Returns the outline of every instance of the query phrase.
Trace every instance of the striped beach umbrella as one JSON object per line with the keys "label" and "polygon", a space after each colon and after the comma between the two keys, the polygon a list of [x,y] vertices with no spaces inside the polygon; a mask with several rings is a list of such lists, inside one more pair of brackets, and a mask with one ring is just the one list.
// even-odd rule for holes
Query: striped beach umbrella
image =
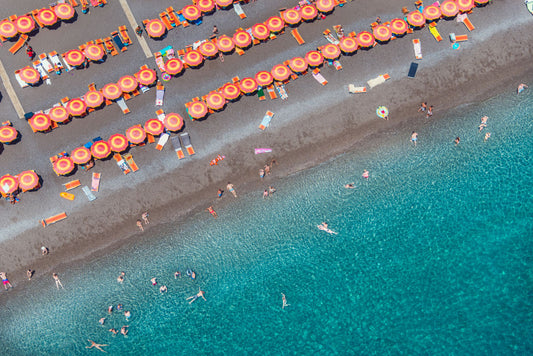
{"label": "striped beach umbrella", "polygon": [[39,11],[37,15],[37,18],[39,22],[46,26],[51,26],[55,24],[58,20],[58,18],[54,11],[50,9],[44,8]]}
{"label": "striped beach umbrella", "polygon": [[208,109],[206,103],[202,101],[195,101],[188,104],[189,105],[187,109],[189,115],[194,119],[200,119],[206,116],[208,112]]}
{"label": "striped beach umbrella", "polygon": [[258,84],[257,83],[255,79],[250,77],[247,77],[240,80],[239,85],[241,92],[245,94],[250,94],[254,93],[257,89]]}
{"label": "striped beach umbrella", "polygon": [[117,84],[123,92],[129,93],[137,89],[138,85],[138,83],[135,77],[131,75],[125,75],[121,77],[117,83]]}
{"label": "striped beach umbrella", "polygon": [[172,58],[165,63],[165,72],[171,75],[176,75],[182,72],[184,68],[183,64],[180,59],[176,58]]}
{"label": "striped beach umbrella", "polygon": [[92,90],[87,92],[84,96],[84,100],[87,106],[92,108],[96,108],[101,106],[104,101],[104,97],[102,93],[99,91]]}
{"label": "striped beach umbrella", "polygon": [[252,41],[251,35],[248,32],[240,30],[233,35],[233,43],[238,47],[242,48],[246,48],[251,45]]}
{"label": "striped beach umbrella", "polygon": [[[206,96],[205,100],[208,107],[213,110],[217,111],[223,109],[226,104],[226,100],[224,96],[221,94],[215,91],[213,91]],[[240,95],[240,90],[239,93]]]}
{"label": "striped beach umbrella", "polygon": [[108,138],[107,144],[108,143],[111,150],[118,153],[125,151],[129,146],[128,138],[124,135],[119,133],[117,133],[112,135]]}
{"label": "striped beach umbrella", "polygon": [[82,99],[78,98],[73,98],[75,99],[71,99],[66,105],[66,108],[69,113],[73,116],[81,116],[85,114],[87,109],[87,105],[86,104]]}
{"label": "striped beach umbrella", "polygon": [[145,132],[150,134],[154,136],[157,136],[164,132],[165,127],[161,121],[158,119],[152,118],[150,119],[149,119],[145,122],[144,127]]}
{"label": "striped beach umbrella", "polygon": [[224,53],[228,53],[232,51],[235,47],[235,45],[233,41],[230,37],[223,35],[217,39],[217,44],[216,44],[219,50]]}
{"label": "striped beach umbrella", "polygon": [[110,145],[109,145],[107,141],[101,140],[93,143],[91,147],[91,152],[94,158],[100,159],[104,159],[108,157],[110,155],[111,151]]}
{"label": "striped beach umbrella", "polygon": [[51,124],[51,121],[49,116],[43,113],[37,113],[32,116],[32,118],[30,118],[28,122],[31,127],[36,131],[46,131],[50,128]]}
{"label": "striped beach umbrella", "polygon": [[290,60],[289,61],[289,66],[292,71],[296,73],[301,73],[305,71],[308,67],[308,64],[303,57],[295,57]]}
{"label": "striped beach umbrella", "polygon": [[391,20],[390,25],[391,30],[393,34],[399,36],[403,35],[407,32],[408,28],[408,24],[405,20],[398,18],[394,18],[396,19]]}
{"label": "striped beach umbrella", "polygon": [[330,43],[325,45],[321,48],[322,56],[323,54],[324,58],[331,59],[335,59],[339,57],[341,53],[340,49],[337,45]]}
{"label": "striped beach umbrella", "polygon": [[149,36],[153,38],[159,38],[165,34],[166,32],[166,28],[162,21],[158,19],[151,19],[146,25],[145,29]]}
{"label": "striped beach umbrella", "polygon": [[90,45],[87,45],[84,51],[85,56],[91,60],[95,61],[99,61],[103,58],[105,53],[104,50],[101,45],[92,44],[88,44]]}
{"label": "striped beach umbrella", "polygon": [[375,39],[381,42],[386,42],[390,40],[392,35],[392,31],[391,30],[388,26],[384,25],[379,25],[373,28],[373,35]]}
{"label": "striped beach umbrella", "polygon": [[267,86],[273,83],[273,77],[271,73],[267,71],[261,71],[257,73],[256,72],[255,79],[258,85],[263,86]]}
{"label": "striped beach umbrella", "polygon": [[164,126],[167,130],[172,131],[178,131],[183,127],[184,121],[181,115],[180,115],[176,113],[170,113],[165,116],[164,122]]}
{"label": "striped beach umbrella", "polygon": [[146,138],[146,133],[143,128],[139,125],[134,125],[126,130],[126,136],[129,142],[133,144],[139,144],[143,142]]}
{"label": "striped beach umbrella", "polygon": [[218,49],[216,45],[212,42],[210,41],[206,41],[202,43],[198,49],[203,56],[208,58],[216,56],[218,53]]}
{"label": "striped beach umbrella", "polygon": [[334,9],[335,5],[335,4],[334,0],[317,0],[315,4],[316,7],[318,11],[325,13],[329,13],[330,12]]}
{"label": "striped beach umbrella", "polygon": [[226,83],[221,89],[221,93],[224,98],[228,100],[234,100],[240,97],[241,93],[239,88],[237,85],[230,83]]}
{"label": "striped beach umbrella", "polygon": [[303,5],[305,6],[301,7],[300,12],[301,16],[304,21],[310,21],[314,20],[317,16],[318,15],[318,11],[315,6],[311,5]]}
{"label": "striped beach umbrella", "polygon": [[358,48],[358,43],[355,38],[348,36],[344,36],[346,37],[341,38],[339,42],[339,47],[343,53],[347,54],[351,54],[356,52]]}
{"label": "striped beach umbrella", "polygon": [[276,33],[284,29],[285,25],[285,24],[282,18],[278,16],[273,16],[266,20],[266,25],[270,31]]}
{"label": "striped beach umbrella", "polygon": [[75,66],[79,66],[85,62],[85,55],[80,51],[76,49],[74,49],[67,52],[64,57],[65,61],[70,65]]}
{"label": "striped beach umbrella", "polygon": [[363,31],[358,34],[357,35],[357,41],[360,47],[364,48],[368,48],[373,46],[375,42],[374,36],[369,32],[365,31]]}
{"label": "striped beach umbrella", "polygon": [[102,93],[104,97],[110,100],[114,100],[119,98],[122,94],[122,91],[118,84],[114,83],[107,83],[102,89]]}
{"label": "striped beach umbrella", "polygon": [[38,82],[41,78],[39,72],[35,69],[31,67],[27,66],[27,67],[22,68],[19,73],[19,77],[25,82],[29,84],[34,84]]}
{"label": "striped beach umbrella", "polygon": [[475,6],[474,1],[475,0],[457,0],[458,9],[462,12],[467,12],[471,10]]}
{"label": "striped beach umbrella", "polygon": [[8,173],[0,178],[0,190],[5,194],[10,194],[14,192],[18,189],[19,185],[18,179]]}
{"label": "striped beach umbrella", "polygon": [[50,109],[49,114],[48,114],[51,120],[58,123],[63,123],[69,120],[70,116],[70,115],[67,109],[63,106],[59,105],[60,106],[55,106]]}
{"label": "striped beach umbrella", "polygon": [[300,12],[294,9],[287,9],[289,10],[285,10],[282,14],[282,17],[285,22],[286,23],[290,25],[296,25],[301,21],[301,17]]}
{"label": "striped beach umbrella", "polygon": [[321,52],[317,51],[310,51],[305,55],[305,59],[309,66],[316,67],[317,67],[323,64],[324,58]]}
{"label": "striped beach umbrella", "polygon": [[221,8],[225,8],[229,7],[233,4],[233,0],[214,0],[216,1],[216,5]]}
{"label": "striped beach umbrella", "polygon": [[282,64],[277,64],[272,68],[271,73],[273,78],[278,81],[283,81],[287,80],[290,76],[291,72],[289,68],[286,65]]}
{"label": "striped beach umbrella", "polygon": [[259,40],[266,40],[270,35],[270,31],[266,25],[262,23],[258,23],[252,26],[252,33],[255,38]]}
{"label": "striped beach umbrella", "polygon": [[425,18],[422,13],[419,12],[421,11],[416,10],[407,14],[407,21],[411,26],[416,27],[420,27],[424,25],[425,23]]}
{"label": "striped beach umbrella", "polygon": [[70,173],[74,170],[75,166],[75,165],[71,158],[69,157],[59,157],[53,164],[53,170],[55,171],[57,175],[66,175]]}
{"label": "striped beach umbrella", "polygon": [[191,67],[197,67],[201,65],[204,61],[204,58],[202,54],[197,50],[192,50],[184,55],[184,62]]}
{"label": "striped beach umbrella", "polygon": [[18,32],[23,33],[28,33],[32,31],[35,27],[35,22],[32,17],[28,15],[26,15],[18,17],[15,24]]}
{"label": "striped beach umbrella", "polygon": [[138,82],[143,85],[149,85],[153,84],[156,80],[157,79],[157,75],[155,71],[153,69],[149,68],[145,68],[136,73],[135,77],[136,77]]}
{"label": "striped beach umbrella", "polygon": [[433,21],[439,19],[441,16],[441,11],[439,7],[434,5],[429,5],[425,7],[424,6],[423,12],[422,12],[427,21]]}
{"label": "striped beach umbrella", "polygon": [[16,27],[12,22],[8,20],[3,20],[5,21],[0,22],[0,35],[6,38],[10,38],[15,36],[19,33]]}
{"label": "striped beach umbrella", "polygon": [[458,6],[456,2],[452,0],[448,0],[441,3],[440,8],[441,12],[444,17],[450,18],[454,17],[458,14],[459,10]]}
{"label": "striped beach umbrella", "polygon": [[32,170],[29,170],[19,173],[18,178],[18,184],[20,189],[24,192],[33,190],[39,187],[40,187],[39,178],[39,176]]}
{"label": "striped beach umbrella", "polygon": [[18,131],[13,127],[12,126],[4,125],[5,126],[0,126],[0,142],[5,143],[10,143],[16,139],[17,139],[18,135]]}
{"label": "striped beach umbrella", "polygon": [[71,19],[74,16],[75,12],[74,8],[68,3],[59,3],[54,7],[54,11],[58,18],[65,20]]}
{"label": "striped beach umbrella", "polygon": [[198,0],[196,3],[197,8],[203,13],[206,14],[213,12],[215,8],[215,4],[213,0]]}
{"label": "striped beach umbrella", "polygon": [[194,21],[198,19],[202,16],[202,14],[200,10],[197,6],[193,5],[187,5],[182,9],[182,13],[185,18],[189,21]]}
{"label": "striped beach umbrella", "polygon": [[91,150],[83,146],[73,149],[70,155],[70,156],[73,162],[77,164],[85,164],[91,160],[92,159],[92,155]]}

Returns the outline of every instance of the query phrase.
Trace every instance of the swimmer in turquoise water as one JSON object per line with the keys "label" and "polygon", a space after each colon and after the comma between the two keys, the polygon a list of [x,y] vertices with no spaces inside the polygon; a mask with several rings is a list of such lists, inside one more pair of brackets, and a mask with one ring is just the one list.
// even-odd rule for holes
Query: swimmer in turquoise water
{"label": "swimmer in turquoise water", "polygon": [[199,291],[196,295],[187,298],[187,300],[191,300],[189,302],[189,304],[191,304],[195,301],[200,297],[206,301],[206,298],[204,296],[204,290],[203,292],[200,288]]}

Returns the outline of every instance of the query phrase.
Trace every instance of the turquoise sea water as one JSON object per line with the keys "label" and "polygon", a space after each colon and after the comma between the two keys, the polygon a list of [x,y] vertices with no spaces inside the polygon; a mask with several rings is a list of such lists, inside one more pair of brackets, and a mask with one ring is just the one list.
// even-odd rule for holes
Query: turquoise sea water
{"label": "turquoise sea water", "polygon": [[[111,354],[151,355],[230,354],[314,355],[355,354],[438,354],[533,354],[532,246],[533,206],[532,194],[533,94],[531,90],[520,95],[504,95],[479,104],[459,108],[437,121],[427,122],[420,116],[418,147],[409,144],[410,130],[396,132],[367,152],[350,153],[276,183],[277,193],[265,201],[260,193],[245,195],[219,211],[217,221],[204,212],[180,225],[151,228],[146,232],[155,236],[150,242],[134,242],[105,256],[60,273],[65,290],[56,291],[52,279],[35,281],[26,295],[8,302],[0,312],[0,345],[4,355],[66,355],[99,352],[85,349],[87,338],[109,346],[105,348]],[[488,129],[492,136],[486,143],[477,129],[482,115],[489,115]],[[121,312],[107,313],[107,306],[120,303],[134,315],[127,323]],[[207,302],[199,300],[189,305],[185,299],[200,289],[206,291]],[[198,279],[172,277],[178,268],[183,274],[188,267],[195,269]],[[129,325],[129,336],[113,336],[106,329]],[[170,290],[162,296],[149,280],[154,276]],[[339,235],[328,235],[315,227],[324,220]],[[121,270],[126,271],[126,280],[121,286],[115,280]],[[290,306],[282,310],[281,292],[285,294]],[[363,168],[371,172],[370,180],[361,179]],[[354,181],[357,188],[349,191],[342,185]],[[108,317],[104,328],[97,323],[102,316]],[[462,142],[456,147],[452,140],[459,135]]]}

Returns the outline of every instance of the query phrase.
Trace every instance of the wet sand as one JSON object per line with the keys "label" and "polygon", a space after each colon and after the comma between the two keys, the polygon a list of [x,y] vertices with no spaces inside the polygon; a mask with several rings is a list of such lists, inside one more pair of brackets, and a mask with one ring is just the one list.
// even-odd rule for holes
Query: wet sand
{"label": "wet sand", "polygon": [[[230,180],[241,194],[263,191],[264,186],[295,172],[311,167],[339,154],[353,150],[368,150],[387,137],[399,135],[408,140],[411,131],[425,124],[425,118],[416,111],[423,100],[435,106],[433,120],[438,120],[446,110],[467,103],[478,102],[502,92],[515,90],[520,82],[533,83],[533,66],[530,60],[533,50],[533,24],[523,2],[495,1],[491,6],[475,9],[469,17],[477,29],[469,33],[461,22],[440,20],[438,28],[444,40],[437,44],[426,28],[367,51],[361,50],[353,56],[340,58],[342,71],[326,66],[321,71],[330,84],[321,87],[309,74],[287,84],[288,100],[260,101],[255,97],[244,97],[221,112],[197,122],[186,121],[184,131],[189,132],[197,154],[179,161],[169,142],[161,153],[151,145],[129,149],[141,170],[124,177],[113,160],[101,161],[89,172],[78,171],[72,177],[56,177],[47,158],[63,150],[69,151],[96,136],[106,137],[155,116],[155,89],[128,102],[132,113],[124,116],[116,106],[105,108],[47,134],[33,134],[28,125],[11,114],[9,118],[23,135],[21,142],[3,148],[0,157],[1,172],[15,174],[26,169],[35,169],[44,180],[39,191],[22,194],[21,202],[14,206],[3,200],[0,233],[0,270],[6,271],[16,288],[23,287],[27,267],[35,269],[37,278],[52,269],[61,270],[63,265],[95,253],[100,254],[115,243],[125,243],[125,239],[149,239],[153,224],[185,221],[189,213],[202,210],[213,203],[221,219],[231,218],[224,215],[224,204],[236,204],[226,191],[224,200],[216,201],[216,192]],[[248,50],[244,56],[225,56],[225,62],[209,61],[199,70],[187,70],[183,76],[166,83],[165,112],[179,112],[185,118],[184,103],[196,96],[202,96],[238,75],[246,77],[327,43],[321,32],[337,24],[342,24],[346,32],[367,30],[377,15],[386,21],[400,15],[400,5],[381,0],[352,2],[337,10],[325,20],[301,25],[299,30],[306,43],[299,47],[288,32],[274,40]],[[75,97],[86,93],[86,84],[94,81],[98,87],[125,74],[133,73],[144,63],[155,68],[154,59],[145,59],[136,42],[126,53],[83,71],[52,78],[53,85],[21,90],[16,89],[27,111],[45,109],[65,96]],[[164,41],[147,40],[153,51],[171,44],[178,48],[208,36],[214,23],[222,33],[230,34],[237,26],[248,26],[272,16],[285,3],[281,1],[259,1],[244,7],[249,19],[238,23],[233,11],[206,17],[202,26],[170,34]],[[79,178],[83,185],[90,185],[91,172],[102,172],[102,179],[98,199],[89,203],[79,188],[73,191],[77,198],[71,202],[58,197],[65,182]],[[365,94],[353,95],[347,93],[347,84],[365,85],[367,80],[388,72],[392,78]],[[410,62],[415,61],[411,42],[412,38],[421,38],[424,58],[414,79],[406,78]],[[137,21],[154,16],[156,12],[143,9],[141,1],[130,1]],[[447,37],[450,32],[470,36],[458,51],[452,50]],[[66,210],[68,219],[44,228],[37,221]],[[259,181],[258,170],[274,157],[278,163],[266,181]],[[134,223],[144,211],[149,211],[152,224],[141,234]],[[276,113],[271,125],[263,132],[257,127],[267,109]],[[20,52],[18,61],[11,59],[5,63],[9,73],[23,66],[26,60]],[[389,121],[376,119],[375,108],[385,104],[391,112]],[[5,94],[0,107],[6,114],[14,112]],[[273,154],[253,155],[256,147],[272,147]],[[219,154],[227,156],[218,166],[212,168],[208,162]],[[80,34],[69,40],[70,45],[93,39]],[[111,1],[106,11],[114,13],[122,9]],[[40,256],[41,245],[50,247],[50,256]],[[167,7],[166,1],[157,1],[152,10]],[[46,37],[52,33],[42,33],[35,38]]]}

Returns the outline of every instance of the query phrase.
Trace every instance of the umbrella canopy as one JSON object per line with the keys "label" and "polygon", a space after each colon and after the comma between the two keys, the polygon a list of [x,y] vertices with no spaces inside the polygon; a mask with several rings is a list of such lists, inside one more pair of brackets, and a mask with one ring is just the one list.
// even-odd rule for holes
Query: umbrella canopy
{"label": "umbrella canopy", "polygon": [[267,71],[260,71],[255,75],[255,79],[258,85],[262,86],[266,86],[270,85],[273,81],[273,77],[271,73]]}
{"label": "umbrella canopy", "polygon": [[240,30],[233,35],[233,41],[236,46],[241,48],[245,48],[249,46],[252,42],[252,40],[251,36],[248,32]]}
{"label": "umbrella canopy", "polygon": [[68,3],[60,3],[55,6],[54,11],[58,18],[66,20],[70,19],[74,16],[75,12],[74,8]]}
{"label": "umbrella canopy", "polygon": [[300,10],[301,15],[302,19],[306,21],[310,21],[314,20],[317,16],[318,15],[318,11],[315,6],[311,5],[304,5]]}
{"label": "umbrella canopy", "polygon": [[301,20],[301,16],[299,12],[297,10],[293,9],[287,9],[289,10],[285,10],[282,14],[283,20],[287,23],[291,25],[295,25],[299,23]]}
{"label": "umbrella canopy", "polygon": [[[226,101],[226,100],[223,95],[215,91],[210,93],[209,93],[205,99],[207,106],[211,109],[216,111],[220,110],[225,107]],[[240,90],[239,93],[240,95]]]}
{"label": "umbrella canopy", "polygon": [[349,54],[356,52],[358,48],[358,43],[355,38],[348,36],[344,36],[346,37],[341,38],[339,42],[339,48],[340,48],[342,52]]}
{"label": "umbrella canopy", "polygon": [[226,83],[221,89],[221,93],[225,99],[230,100],[234,100],[240,97],[241,93],[239,88],[237,85],[230,83]]}
{"label": "umbrella canopy", "polygon": [[213,0],[198,0],[196,3],[197,8],[203,13],[209,13],[213,11],[215,7],[215,4]]}
{"label": "umbrella canopy", "polygon": [[230,52],[234,49],[235,45],[232,39],[227,36],[223,35],[217,39],[217,46],[220,51],[225,53]]}
{"label": "umbrella canopy", "polygon": [[335,59],[339,57],[341,53],[340,49],[337,45],[330,43],[325,45],[324,45],[321,50],[323,57],[329,59]]}
{"label": "umbrella canopy", "polygon": [[111,151],[110,145],[109,145],[107,141],[100,140],[93,143],[91,147],[91,152],[94,158],[100,159],[104,159],[108,157],[110,155]]}
{"label": "umbrella canopy", "polygon": [[86,103],[82,100],[79,98],[75,98],[71,100],[66,104],[66,108],[69,113],[73,116],[80,116],[86,113],[87,107]]}
{"label": "umbrella canopy", "polygon": [[388,108],[384,106],[380,106],[376,109],[376,113],[378,117],[382,118],[386,118],[389,114]]}
{"label": "umbrella canopy", "polygon": [[38,82],[39,82],[40,78],[41,78],[39,72],[35,69],[28,66],[23,68],[22,68],[19,73],[20,78],[25,82],[30,84],[34,84]]}
{"label": "umbrella canopy", "polygon": [[7,20],[0,22],[0,35],[4,37],[9,38],[13,37],[18,34],[18,31],[16,27],[11,21]]}
{"label": "umbrella canopy", "polygon": [[208,111],[208,109],[206,103],[202,101],[194,101],[189,104],[188,109],[188,114],[194,119],[200,119],[206,116]]}
{"label": "umbrella canopy", "polygon": [[193,5],[187,5],[182,9],[182,13],[185,18],[189,21],[194,21],[198,19],[202,16],[202,14],[200,10],[197,6]]}
{"label": "umbrella canopy", "polygon": [[84,51],[85,56],[91,60],[95,61],[99,61],[103,58],[105,53],[104,50],[101,45],[92,44],[88,44],[90,45],[87,45]]}
{"label": "umbrella canopy", "polygon": [[133,91],[138,88],[138,83],[135,77],[131,75],[125,75],[121,77],[117,83],[117,84],[123,92],[124,92],[128,93]]}
{"label": "umbrella canopy", "polygon": [[392,35],[392,31],[391,30],[388,26],[384,25],[379,25],[373,28],[373,35],[375,39],[381,42],[385,42],[390,40]]}
{"label": "umbrella canopy", "polygon": [[406,21],[402,19],[398,18],[394,18],[396,19],[391,20],[390,25],[391,30],[393,34],[401,36],[402,35],[406,33],[408,29],[408,25]]}
{"label": "umbrella canopy", "polygon": [[277,64],[272,68],[271,73],[273,78],[278,81],[283,81],[287,80],[290,76],[291,72],[289,68],[286,65],[282,64]]}
{"label": "umbrella canopy", "polygon": [[316,67],[317,67],[323,64],[324,58],[321,52],[317,51],[311,51],[306,54],[305,59],[309,66]]}
{"label": "umbrella canopy", "polygon": [[6,174],[0,178],[0,191],[4,193],[5,194],[9,194],[14,192],[18,189],[19,185],[18,179],[13,176],[8,174]]}
{"label": "umbrella canopy", "polygon": [[304,72],[308,67],[308,63],[306,62],[304,58],[298,57],[293,57],[289,62],[289,66],[292,71],[298,73]]}
{"label": "umbrella canopy", "polygon": [[15,140],[18,136],[18,132],[14,127],[6,125],[2,126],[0,126],[0,142],[7,143],[9,143]]}
{"label": "umbrella canopy", "polygon": [[92,91],[88,91],[84,96],[84,99],[87,106],[92,108],[96,108],[103,104],[104,98],[103,94],[99,91],[91,90]]}
{"label": "umbrella canopy", "polygon": [[154,136],[157,136],[164,132],[165,127],[162,122],[158,119],[153,118],[146,121],[144,127],[145,132],[150,134]]}
{"label": "umbrella canopy", "polygon": [[70,157],[60,157],[60,158],[56,160],[53,164],[53,169],[56,173],[58,175],[65,175],[71,173],[75,167],[74,163]]}
{"label": "umbrella canopy", "polygon": [[105,98],[112,100],[118,99],[122,94],[122,91],[118,84],[114,83],[107,83],[102,89],[102,93]]}
{"label": "umbrella canopy", "polygon": [[38,187],[39,187],[39,176],[32,170],[22,171],[18,176],[18,180],[19,188],[21,188],[24,192],[26,191],[30,191]]}
{"label": "umbrella canopy", "polygon": [[212,57],[218,54],[218,49],[216,45],[213,42],[209,41],[205,41],[200,45],[199,50],[201,54],[205,57]]}
{"label": "umbrella canopy", "polygon": [[50,109],[49,114],[48,114],[51,120],[58,123],[63,123],[70,119],[70,115],[68,111],[65,107],[60,105],[61,106],[56,106]]}
{"label": "umbrella canopy", "polygon": [[216,3],[219,7],[224,8],[231,6],[233,4],[233,0],[216,0]]}
{"label": "umbrella canopy", "polygon": [[203,63],[204,59],[202,54],[197,50],[192,50],[184,55],[184,62],[190,66],[195,67],[199,66]]}
{"label": "umbrella canopy", "polygon": [[140,70],[136,75],[137,80],[140,84],[145,85],[149,85],[154,83],[157,78],[156,72],[152,69],[150,68],[147,68]]}
{"label": "umbrella canopy", "polygon": [[124,134],[117,133],[110,136],[107,142],[108,143],[110,148],[113,152],[117,152],[119,153],[124,151],[129,147],[129,143],[127,138]]}
{"label": "umbrella canopy", "polygon": [[85,56],[81,51],[74,49],[67,52],[64,57],[65,61],[70,65],[75,66],[79,66],[84,63],[85,59]]}
{"label": "umbrella canopy", "polygon": [[410,12],[407,16],[407,21],[411,26],[416,27],[420,27],[424,25],[425,23],[425,17],[418,10]]}
{"label": "umbrella canopy", "polygon": [[131,127],[126,130],[126,136],[131,143],[134,144],[139,144],[143,142],[146,138],[146,133],[143,128],[139,125],[136,125]]}
{"label": "umbrella canopy", "polygon": [[165,116],[164,122],[164,126],[167,130],[172,131],[179,131],[183,126],[184,121],[180,114],[174,113],[170,113]]}
{"label": "umbrella canopy", "polygon": [[247,77],[240,80],[239,84],[241,92],[245,94],[250,94],[254,93],[257,89],[258,84],[257,83],[254,78]]}
{"label": "umbrella canopy", "polygon": [[469,11],[475,6],[474,1],[475,0],[457,0],[458,9],[462,12],[467,12]]}
{"label": "umbrella canopy", "polygon": [[85,164],[91,160],[92,158],[91,150],[83,146],[73,149],[70,155],[70,156],[73,162],[77,164]]}
{"label": "umbrella canopy", "polygon": [[44,8],[39,11],[37,15],[38,21],[42,23],[43,25],[47,26],[51,26],[55,24],[58,20],[58,18],[54,11],[53,10]]}
{"label": "umbrella canopy", "polygon": [[427,20],[431,21],[439,19],[441,16],[441,12],[439,7],[434,5],[429,5],[423,8],[423,14],[426,19]]}
{"label": "umbrella canopy", "polygon": [[47,131],[51,125],[51,121],[49,116],[43,113],[36,113],[38,114],[34,114],[32,118],[30,118],[28,122],[32,128],[36,131]]}
{"label": "umbrella canopy", "polygon": [[335,4],[334,0],[317,0],[315,4],[315,5],[319,12],[327,13],[333,10],[335,6]]}
{"label": "umbrella canopy", "polygon": [[145,29],[149,36],[153,38],[158,38],[162,36],[166,33],[166,28],[162,21],[158,19],[151,19],[146,25]]}
{"label": "umbrella canopy", "polygon": [[285,25],[285,24],[282,18],[278,16],[274,16],[267,19],[266,23],[265,23],[268,28],[270,31],[275,33],[280,31],[284,29]]}
{"label": "umbrella canopy", "polygon": [[266,25],[262,23],[258,23],[252,26],[252,33],[255,38],[259,40],[266,40],[270,35],[270,31]]}
{"label": "umbrella canopy", "polygon": [[458,6],[456,2],[449,0],[451,1],[446,1],[442,3],[441,2],[440,8],[441,12],[444,17],[452,17],[456,16],[459,11],[459,10]]}
{"label": "umbrella canopy", "polygon": [[183,64],[180,59],[176,58],[171,58],[173,59],[168,60],[165,65],[165,72],[171,75],[175,75],[181,73],[184,68]]}
{"label": "umbrella canopy", "polygon": [[35,22],[32,17],[28,15],[24,15],[17,18],[16,23],[16,27],[19,33],[28,33],[32,31],[35,27]]}

